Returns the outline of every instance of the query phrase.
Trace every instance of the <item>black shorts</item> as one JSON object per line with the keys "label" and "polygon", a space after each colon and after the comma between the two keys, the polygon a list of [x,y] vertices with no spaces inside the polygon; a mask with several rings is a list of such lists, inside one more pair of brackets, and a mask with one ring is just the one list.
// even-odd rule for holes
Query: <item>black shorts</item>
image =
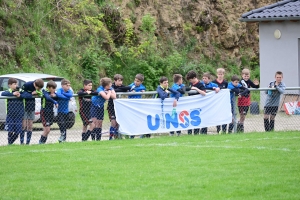
{"label": "black shorts", "polygon": [[84,126],[88,126],[92,121],[90,115],[90,109],[80,109],[79,113]]}
{"label": "black shorts", "polygon": [[275,115],[276,116],[278,110],[278,106],[265,106],[264,109],[264,114],[269,115]]}
{"label": "black shorts", "polygon": [[40,115],[42,123],[44,127],[48,127],[52,125],[54,120],[54,113],[53,111],[49,111],[41,110]]}
{"label": "black shorts", "polygon": [[241,113],[245,115],[247,115],[249,108],[249,106],[238,106],[239,111],[240,115]]}

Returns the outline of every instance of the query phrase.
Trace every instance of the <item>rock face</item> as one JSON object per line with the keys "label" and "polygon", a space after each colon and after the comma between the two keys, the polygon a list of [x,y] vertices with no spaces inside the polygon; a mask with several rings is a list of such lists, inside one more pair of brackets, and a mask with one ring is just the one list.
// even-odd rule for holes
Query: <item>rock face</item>
{"label": "rock face", "polygon": [[228,57],[235,58],[239,58],[240,54],[240,49],[247,49],[247,53],[252,57],[257,57],[259,52],[258,41],[258,24],[254,23],[248,23],[240,22],[239,19],[242,14],[251,10],[277,2],[276,0],[232,0],[228,1],[222,0],[133,0],[114,0],[114,4],[119,7],[123,18],[133,19],[136,34],[138,35],[142,17],[147,14],[152,15],[156,20],[156,25],[157,29],[156,34],[159,38],[170,40],[177,46],[185,45],[192,38],[196,39],[197,53],[201,53],[211,58],[217,54],[224,58]]}

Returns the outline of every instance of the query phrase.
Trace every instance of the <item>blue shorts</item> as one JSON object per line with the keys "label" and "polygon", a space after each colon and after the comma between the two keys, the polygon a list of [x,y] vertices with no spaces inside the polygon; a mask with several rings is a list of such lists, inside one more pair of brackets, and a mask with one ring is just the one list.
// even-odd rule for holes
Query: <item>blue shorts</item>
{"label": "blue shorts", "polygon": [[104,106],[101,107],[93,105],[92,104],[90,112],[91,118],[96,118],[98,120],[103,120],[104,118]]}
{"label": "blue shorts", "polygon": [[18,134],[22,133],[22,116],[15,118],[17,117],[11,117],[7,116],[6,118],[5,129],[6,131],[11,132],[18,133]]}

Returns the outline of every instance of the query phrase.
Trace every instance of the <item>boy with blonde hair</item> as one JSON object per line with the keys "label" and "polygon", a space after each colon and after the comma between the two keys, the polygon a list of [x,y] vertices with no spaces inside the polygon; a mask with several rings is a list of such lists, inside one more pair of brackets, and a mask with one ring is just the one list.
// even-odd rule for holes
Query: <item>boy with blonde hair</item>
{"label": "boy with blonde hair", "polygon": [[[216,79],[213,81],[212,82],[216,84],[217,84],[220,89],[227,89],[228,85],[228,83],[224,78],[225,73],[225,69],[223,68],[218,68],[217,71],[217,79]],[[222,127],[222,133],[226,133],[227,125],[228,124],[223,124]],[[217,127],[217,133],[220,133],[221,129],[221,127],[219,124]]]}
{"label": "boy with blonde hair", "polygon": [[[238,107],[240,115],[240,119],[237,125],[237,132],[244,132],[244,122],[248,111],[251,104],[250,94],[250,90],[247,96],[242,96],[239,98],[238,99]],[[250,70],[248,69],[243,69],[242,72],[242,78],[240,82],[241,85],[246,88],[259,88],[259,81],[256,79],[254,79],[253,83],[252,80],[250,78]]]}

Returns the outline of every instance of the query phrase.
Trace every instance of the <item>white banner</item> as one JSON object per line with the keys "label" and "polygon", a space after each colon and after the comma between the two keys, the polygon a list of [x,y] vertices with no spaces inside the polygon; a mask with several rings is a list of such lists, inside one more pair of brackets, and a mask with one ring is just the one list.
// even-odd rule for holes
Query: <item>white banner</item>
{"label": "white banner", "polygon": [[121,125],[119,131],[123,134],[132,135],[136,135],[166,132],[199,128],[208,127],[225,124],[232,122],[232,117],[230,101],[230,93],[228,89],[222,89],[219,93],[211,92],[206,94],[206,96],[198,95],[180,97],[175,111],[172,106],[175,98],[166,98],[163,102],[160,98],[154,99],[115,99],[114,104],[117,122]]}

